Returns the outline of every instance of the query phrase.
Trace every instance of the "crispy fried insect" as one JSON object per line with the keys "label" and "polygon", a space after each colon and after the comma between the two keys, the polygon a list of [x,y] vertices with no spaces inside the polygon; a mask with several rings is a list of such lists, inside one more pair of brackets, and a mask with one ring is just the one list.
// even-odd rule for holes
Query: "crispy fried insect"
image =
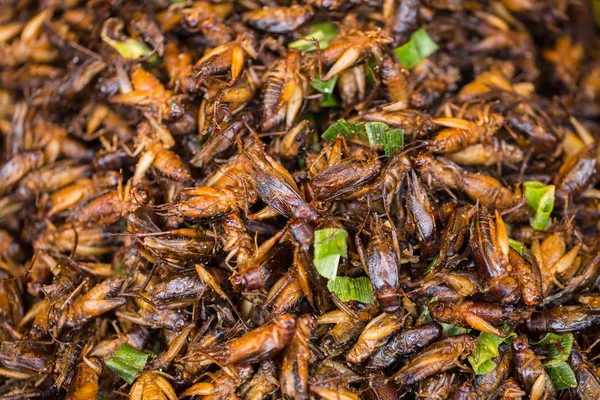
{"label": "crispy fried insect", "polygon": [[371,237],[365,255],[359,236],[356,237],[356,246],[364,266],[368,272],[377,302],[382,309],[387,312],[396,312],[401,306],[401,297],[399,281],[400,264],[391,239],[383,229],[382,223],[380,219],[375,217],[371,228],[373,232]]}
{"label": "crispy fried insect", "polygon": [[507,165],[517,165],[523,161],[524,157],[524,151],[518,146],[492,136],[488,142],[471,145],[459,151],[446,155],[450,160],[461,165],[478,165],[491,166],[500,163]]}
{"label": "crispy fried insect", "polygon": [[508,245],[508,236],[501,216],[497,211],[494,219],[488,210],[477,206],[470,231],[470,245],[474,260],[480,274],[485,281],[491,295],[503,303],[513,304],[519,300],[520,294],[517,280],[509,274]]}
{"label": "crispy fried insect", "polygon": [[376,348],[385,343],[390,335],[401,328],[403,324],[402,318],[396,314],[383,313],[371,321],[367,325],[359,337],[355,345],[351,348],[346,357],[347,361],[356,364],[360,363],[368,358]]}
{"label": "crispy fried insect", "polygon": [[131,400],[146,400],[155,399],[174,400],[178,399],[177,395],[168,380],[160,374],[156,372],[146,372],[139,376],[134,383],[131,388],[129,396]]}
{"label": "crispy fried insect", "polygon": [[217,77],[230,75],[229,83],[233,84],[241,74],[247,57],[256,58],[257,53],[253,46],[252,39],[248,36],[244,35],[240,35],[233,41],[208,50],[198,62],[193,67],[196,78],[203,80],[212,77]]}
{"label": "crispy fried insect", "polygon": [[468,335],[460,335],[445,339],[433,344],[410,360],[408,364],[393,375],[393,380],[400,385],[410,385],[421,381],[424,379],[437,373],[446,371],[456,366],[457,362],[467,357],[475,347],[478,338]]}
{"label": "crispy fried insect", "polygon": [[230,367],[230,372],[223,369],[214,373],[206,373],[210,377],[210,381],[197,383],[185,390],[181,395],[182,397],[191,396],[201,396],[205,400],[218,400],[235,398],[239,398],[236,394],[237,388],[243,383],[251,378],[253,371],[252,367],[248,365],[243,365],[237,364]]}
{"label": "crispy fried insect", "polygon": [[244,21],[255,28],[273,33],[284,33],[293,31],[312,18],[314,14],[314,8],[310,5],[298,5],[287,7],[270,7],[245,13],[243,16]]}
{"label": "crispy fried insect", "polygon": [[289,256],[290,246],[289,242],[277,244],[283,232],[280,233],[266,241],[257,249],[256,253],[243,264],[239,264],[236,272],[229,278],[234,289],[239,291],[246,290],[254,290],[270,287],[274,280],[283,272],[284,268],[290,264],[292,260]]}
{"label": "crispy fried insect", "polygon": [[354,31],[347,35],[339,35],[329,47],[322,52],[321,57],[323,63],[328,65],[333,64],[327,73],[322,78],[323,81],[327,81],[339,73],[372,56],[378,61],[382,59],[383,51],[382,53],[383,46],[392,42],[392,38],[387,35],[384,31]]}
{"label": "crispy fried insect", "polygon": [[436,322],[429,322],[412,328],[408,328],[395,335],[384,345],[375,351],[368,361],[367,368],[371,370],[377,370],[386,368],[394,364],[399,358],[408,356],[416,353],[442,338],[442,326]]}
{"label": "crispy fried insect", "polygon": [[493,371],[487,374],[475,376],[473,384],[476,392],[480,395],[485,397],[487,396],[491,396],[499,390],[502,385],[510,375],[513,358],[512,352],[507,347],[503,346],[500,350],[502,351],[499,357],[494,361],[497,366]]}
{"label": "crispy fried insect", "polygon": [[280,383],[282,393],[292,399],[301,400],[308,399],[308,390],[309,368],[310,363],[315,360],[315,356],[308,341],[316,326],[316,318],[310,315],[301,316],[297,321],[297,328],[293,338],[287,348],[284,350],[281,368]]}
{"label": "crispy fried insect", "polygon": [[35,171],[31,172],[20,181],[19,186],[16,191],[19,197],[25,198],[44,192],[52,192],[72,183],[76,180],[89,174],[91,168],[86,165],[77,165],[77,162],[72,160],[65,160],[53,164],[49,164]]}
{"label": "crispy fried insect", "polygon": [[541,333],[550,332],[563,333],[589,329],[599,326],[600,322],[600,312],[595,310],[591,310],[587,307],[583,306],[565,306],[563,307],[551,308],[533,313],[530,320],[526,324],[527,329],[533,332],[537,332]]}
{"label": "crispy fried insect", "polygon": [[445,127],[442,131],[437,134],[431,141],[431,148],[434,152],[447,153],[452,153],[463,149],[480,141],[484,141],[495,133],[502,125],[504,121],[503,117],[498,114],[492,114],[488,116],[482,116],[480,121],[476,123],[467,120],[456,118],[437,118],[433,120],[434,124]]}
{"label": "crispy fried insect", "polygon": [[556,390],[550,377],[543,367],[542,363],[534,352],[529,346],[526,336],[519,336],[513,340],[512,346],[514,353],[514,360],[516,371],[521,382],[532,398],[556,398]]}
{"label": "crispy fried insect", "polygon": [[586,358],[583,352],[575,345],[571,352],[569,359],[569,363],[576,375],[577,385],[575,391],[579,399],[584,400],[592,400],[600,391],[600,378]]}
{"label": "crispy fried insect", "polygon": [[12,186],[18,182],[29,172],[40,167],[45,163],[44,154],[40,151],[27,151],[16,155],[6,162],[0,169],[0,195],[2,195],[8,191]]}
{"label": "crispy fried insect", "polygon": [[143,189],[136,187],[131,187],[129,182],[124,189],[111,192],[100,196],[94,199],[73,213],[69,218],[69,222],[88,224],[96,223],[101,224],[110,224],[115,222],[132,212],[145,205],[149,202],[149,194]]}
{"label": "crispy fried insect", "polygon": [[567,160],[561,167],[555,180],[555,184],[557,188],[557,195],[563,198],[573,198],[579,195],[588,188],[592,186],[598,181],[600,168],[598,163],[600,159],[600,147],[597,145],[590,145],[583,149],[576,155]]}
{"label": "crispy fried insect", "polygon": [[389,99],[390,103],[382,107],[382,110],[386,112],[394,112],[404,110],[409,106],[408,102],[411,94],[411,89],[407,80],[406,76],[408,72],[398,63],[390,57],[385,59],[382,64],[381,71],[381,77],[383,85],[386,87],[388,99]]}
{"label": "crispy fried insect", "polygon": [[67,400],[83,400],[97,397],[99,389],[98,380],[99,382],[99,374],[96,372],[102,369],[95,360],[88,360],[86,361],[81,361],[77,366],[66,396]]}
{"label": "crispy fried insect", "polygon": [[305,79],[300,71],[301,56],[299,51],[291,48],[288,53],[269,68],[265,75],[260,107],[261,115],[261,123],[260,128],[263,130],[271,130],[277,126],[285,120],[287,129],[291,128],[302,106],[304,97],[306,90],[306,84]]}
{"label": "crispy fried insect", "polygon": [[377,160],[365,160],[349,158],[331,166],[317,174],[311,182],[311,187],[313,191],[315,199],[319,201],[329,201],[349,196],[360,190],[363,186],[374,180],[380,170],[382,164]]}
{"label": "crispy fried insect", "polygon": [[246,209],[248,205],[254,203],[255,199],[252,196],[252,192],[246,192],[247,197],[238,197],[238,190],[234,190],[225,188],[201,187],[183,189],[177,196],[180,199],[173,203],[160,206],[159,210],[168,215],[175,215],[179,217],[187,218],[197,220],[211,220],[219,218],[236,211],[240,209]]}
{"label": "crispy fried insect", "polygon": [[439,222],[439,214],[435,204],[414,171],[411,171],[407,180],[408,190],[406,196],[406,205],[408,221],[407,228],[414,231],[418,239],[422,246],[422,255],[428,259],[434,256],[438,251],[438,242],[439,234],[438,230]]}
{"label": "crispy fried insect", "polygon": [[358,321],[344,311],[338,310],[321,315],[317,320],[317,324],[335,324],[335,326],[328,331],[321,341],[321,345],[326,352],[332,355],[337,355],[345,349],[354,339],[358,337],[364,328],[369,317],[368,313],[361,313]]}
{"label": "crispy fried insect", "polygon": [[429,305],[430,312],[434,319],[447,323],[452,323],[460,325],[467,325],[483,332],[487,332],[499,336],[506,336],[492,324],[504,322],[516,323],[527,317],[529,313],[511,306],[502,306],[497,304],[481,303],[476,303],[470,300],[466,300],[459,303],[434,302]]}
{"label": "crispy fried insect", "polygon": [[244,400],[262,400],[278,390],[279,384],[276,375],[276,364],[272,361],[264,361],[260,366],[258,371],[254,375],[251,380],[241,387],[240,392]]}
{"label": "crispy fried insect", "polygon": [[270,358],[288,345],[293,338],[296,330],[296,321],[294,317],[288,314],[283,314],[275,317],[271,323],[260,327],[211,351],[211,355],[220,365],[228,365],[244,361],[249,362],[254,362]]}

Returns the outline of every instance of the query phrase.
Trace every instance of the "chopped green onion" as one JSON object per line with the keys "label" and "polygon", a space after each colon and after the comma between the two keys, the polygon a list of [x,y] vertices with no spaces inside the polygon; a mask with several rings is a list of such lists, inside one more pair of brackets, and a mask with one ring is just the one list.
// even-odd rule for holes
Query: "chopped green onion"
{"label": "chopped green onion", "polygon": [[390,156],[397,151],[403,147],[404,143],[404,129],[396,128],[398,129],[392,129],[387,132],[385,139],[384,148],[384,152],[385,156]]}
{"label": "chopped green onion", "polygon": [[323,134],[322,138],[329,141],[333,141],[339,135],[349,138],[358,135],[360,139],[368,142],[370,146],[374,148],[383,147],[385,155],[389,156],[404,146],[404,129],[389,129],[388,125],[380,122],[358,123],[353,123],[340,119],[329,127]]}
{"label": "chopped green onion", "polygon": [[[494,358],[499,356],[499,346],[503,343],[511,343],[516,335],[514,332],[503,338],[499,336],[485,332],[481,332],[479,336],[477,346],[468,358],[468,360],[476,375],[483,375],[492,371],[497,367],[493,359]],[[508,333],[509,328],[506,326],[503,330]]]}
{"label": "chopped green onion", "polygon": [[325,82],[321,80],[319,75],[315,76],[315,81],[311,81],[310,84],[311,86],[321,93],[326,94],[332,94],[339,76],[337,75],[336,75],[329,80]]}
{"label": "chopped green onion", "polygon": [[433,41],[424,28],[421,28],[411,34],[411,39],[415,44],[418,50],[419,55],[422,59],[428,57],[434,53],[439,49],[439,46]]}
{"label": "chopped green onion", "polygon": [[347,257],[347,232],[339,228],[328,228],[315,231],[314,258],[314,264],[319,274],[328,279],[332,280],[336,279],[339,262],[340,257]]}
{"label": "chopped green onion", "polygon": [[556,389],[560,390],[577,387],[577,382],[576,377],[572,369],[565,361],[554,360],[544,364],[544,368],[551,378]]}
{"label": "chopped green onion", "polygon": [[530,208],[536,212],[530,223],[532,227],[537,230],[543,230],[548,224],[554,205],[555,185],[544,185],[543,183],[535,181],[530,181],[524,183],[525,189],[525,197]]}
{"label": "chopped green onion", "polygon": [[353,278],[340,276],[335,278],[334,280],[329,280],[328,285],[327,284],[329,290],[340,298],[340,300],[345,301],[353,300],[361,302],[361,303],[374,304],[374,299],[370,279],[366,277]]}
{"label": "chopped green onion", "polygon": [[561,335],[553,333],[548,333],[536,344],[543,345],[549,345],[548,350],[547,358],[552,360],[565,361],[569,358],[572,349],[574,338],[572,334],[567,334]]}
{"label": "chopped green onion", "polygon": [[355,136],[359,136],[361,138],[365,138],[365,127],[363,123],[348,122],[343,119],[340,119],[333,124],[329,126],[327,130],[322,134],[322,138],[326,140],[331,142],[335,141],[338,135],[342,135],[346,138],[350,138]]}
{"label": "chopped green onion", "polygon": [[418,65],[422,59],[419,54],[418,49],[414,41],[410,40],[408,42],[401,46],[395,49],[395,53],[402,65],[408,69],[412,69]]}
{"label": "chopped green onion", "polygon": [[371,123],[366,123],[365,128],[368,140],[371,147],[383,146],[385,155],[389,156],[399,149],[403,147],[404,141],[404,129],[396,129],[390,130],[388,126],[384,123],[378,122],[373,122]]}
{"label": "chopped green onion", "polygon": [[512,249],[516,251],[522,256],[523,256],[527,248],[526,247],[522,242],[509,238],[509,245]]}
{"label": "chopped green onion", "polygon": [[137,376],[142,372],[145,367],[149,355],[134,348],[127,344],[123,344],[118,349],[113,356],[108,359],[105,363],[109,369],[110,369],[118,375],[128,383],[132,384]]}
{"label": "chopped green onion", "polygon": [[321,100],[321,107],[335,107],[339,106],[339,103],[333,94],[324,94]]}
{"label": "chopped green onion", "polygon": [[323,94],[321,102],[321,106],[326,107],[334,107],[340,105],[332,94],[339,76],[335,74],[335,76],[326,82],[322,81],[319,76],[316,76],[315,81],[311,81],[310,85],[319,92]]}
{"label": "chopped green onion", "polygon": [[289,44],[287,48],[292,48],[304,52],[308,52],[316,50],[315,44],[310,41],[313,40],[317,40],[321,49],[327,48],[331,42],[337,36],[339,32],[336,26],[331,23],[326,22],[322,23],[313,24],[308,27],[310,33],[304,37]]}
{"label": "chopped green onion", "polygon": [[439,46],[434,42],[423,28],[421,28],[411,34],[411,39],[406,43],[395,49],[395,53],[399,60],[406,68],[411,69],[417,66],[423,58],[429,57],[432,54],[439,49]]}

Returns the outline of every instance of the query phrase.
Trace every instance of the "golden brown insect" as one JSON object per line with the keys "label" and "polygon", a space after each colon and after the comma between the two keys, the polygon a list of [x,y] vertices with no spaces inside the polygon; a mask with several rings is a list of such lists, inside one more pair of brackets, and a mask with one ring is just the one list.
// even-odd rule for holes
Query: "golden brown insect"
{"label": "golden brown insect", "polygon": [[52,192],[72,183],[76,180],[89,174],[91,168],[86,165],[79,165],[75,160],[66,160],[55,163],[46,165],[39,169],[31,172],[21,180],[17,189],[18,196],[25,198],[30,197],[31,195],[43,192]]}
{"label": "golden brown insect", "polygon": [[439,213],[435,204],[414,171],[411,171],[407,178],[408,191],[406,196],[407,226],[407,230],[414,232],[422,246],[422,253],[425,258],[433,257],[438,251],[439,224]]}
{"label": "golden brown insect", "polygon": [[9,46],[3,46],[1,53],[2,66],[16,66],[30,61],[37,62],[52,62],[57,58],[59,53],[50,42],[48,37],[44,32],[43,28],[45,23],[52,17],[52,10],[46,9],[34,16],[25,24],[16,24],[11,27],[5,32],[7,41],[21,33]]}
{"label": "golden brown insect", "polygon": [[533,313],[530,320],[526,322],[527,330],[533,332],[549,332],[564,333],[593,328],[600,326],[600,312],[585,306],[573,305],[575,306],[568,306],[549,308]]}
{"label": "golden brown insect", "polygon": [[251,124],[253,121],[253,117],[249,114],[244,114],[239,118],[227,126],[223,126],[219,129],[213,130],[205,143],[197,154],[191,159],[190,163],[197,167],[201,167],[218,155],[234,147],[238,139],[247,132],[247,124]]}
{"label": "golden brown insect", "polygon": [[6,162],[0,169],[0,195],[6,193],[14,184],[18,182],[29,172],[40,167],[44,164],[44,154],[40,151],[27,151],[16,155]]}
{"label": "golden brown insect", "polygon": [[117,221],[129,213],[134,211],[143,206],[149,202],[149,195],[145,190],[137,187],[132,187],[129,181],[125,188],[102,195],[94,199],[76,211],[69,217],[69,221],[78,223],[89,224],[95,223],[102,224],[110,224]]}
{"label": "golden brown insect", "polygon": [[367,269],[375,297],[380,307],[387,312],[395,312],[401,307],[401,297],[399,281],[399,270],[400,264],[391,239],[383,229],[382,223],[379,218],[374,218],[374,222],[372,225],[373,234],[369,241],[365,255],[359,236],[356,237],[356,244],[363,266]]}
{"label": "golden brown insect", "polygon": [[412,355],[434,343],[442,338],[442,328],[440,324],[436,322],[430,322],[402,330],[400,333],[394,333],[394,336],[385,344],[377,349],[370,358],[367,365],[367,369],[372,370],[378,370],[386,368],[390,366],[400,358]]}
{"label": "golden brown insect", "polygon": [[243,15],[244,21],[255,28],[273,33],[285,33],[293,31],[309,20],[314,14],[314,8],[310,5],[301,5],[299,4],[288,7],[270,7],[263,9],[248,12]]}
{"label": "golden brown insect", "polygon": [[294,49],[290,49],[284,58],[280,59],[268,69],[265,75],[261,101],[261,130],[271,130],[284,121],[286,122],[286,128],[291,128],[303,104],[303,98],[306,92],[306,81],[300,71],[300,67],[301,57],[300,52]]}
{"label": "golden brown insect", "polygon": [[447,155],[450,160],[461,165],[482,165],[489,166],[501,163],[505,165],[517,165],[524,160],[524,152],[517,146],[502,140],[493,137],[484,143],[473,144],[461,150]]}
{"label": "golden brown insect", "polygon": [[519,336],[513,340],[512,347],[514,351],[514,360],[516,369],[519,379],[532,398],[556,398],[556,390],[550,377],[543,367],[542,363],[534,352],[529,346],[526,336]]}
{"label": "golden brown insect", "polygon": [[387,35],[384,31],[354,31],[348,35],[341,35],[326,49],[322,52],[321,57],[322,62],[328,65],[333,64],[327,73],[322,78],[323,81],[327,81],[339,73],[364,60],[370,56],[374,57],[379,62],[382,58],[382,46],[392,42],[392,38]]}
{"label": "golden brown insect", "polygon": [[277,282],[275,282],[269,291],[265,300],[264,306],[271,306],[272,314],[277,315],[291,311],[298,303],[302,298],[304,294],[303,288],[300,279],[297,268],[291,268],[286,275],[282,276]]}
{"label": "golden brown insect", "polygon": [[66,224],[58,228],[51,227],[37,236],[34,243],[34,249],[39,250],[57,251],[67,253],[74,253],[81,256],[97,256],[111,252],[114,249],[109,246],[115,241],[110,235],[110,231],[98,225],[88,227],[80,225]]}
{"label": "golden brown insect", "polygon": [[207,400],[216,400],[232,398],[237,398],[236,391],[238,387],[252,376],[253,370],[250,365],[237,364],[229,368],[230,372],[223,369],[214,373],[206,373],[211,379],[207,382],[200,382],[195,384],[184,391],[181,395],[182,397],[191,396],[203,396],[202,399]]}
{"label": "golden brown insect", "polygon": [[382,62],[381,73],[382,84],[385,86],[390,104],[385,105],[381,109],[386,112],[395,112],[405,110],[409,106],[408,102],[411,94],[411,89],[406,77],[408,72],[398,63],[391,58],[387,58]]}
{"label": "golden brown insect", "polygon": [[499,336],[504,336],[506,335],[493,325],[505,322],[515,323],[528,316],[527,312],[515,308],[511,306],[503,306],[496,304],[478,303],[468,300],[459,302],[434,302],[429,305],[429,309],[433,317],[437,320],[447,323],[453,323],[459,325],[466,325],[483,332],[490,333]]}
{"label": "golden brown insect", "polygon": [[367,325],[359,337],[356,343],[348,353],[346,357],[347,361],[356,364],[360,363],[368,358],[376,348],[385,343],[390,335],[401,328],[403,324],[402,318],[396,314],[383,313],[371,321]]}
{"label": "golden brown insect", "polygon": [[309,366],[315,357],[308,341],[310,336],[316,327],[316,319],[310,315],[301,316],[297,321],[297,328],[294,337],[288,346],[284,351],[283,356],[280,379],[281,390],[283,394],[291,398],[299,400],[308,399],[308,393]]}
{"label": "golden brown insect", "polygon": [[[244,154],[251,164],[251,170],[250,174],[253,179],[256,192],[261,199],[273,209],[283,216],[297,220],[301,226],[307,226],[306,223],[315,223],[319,219],[316,209],[305,201],[300,194],[297,186],[294,180],[287,170],[265,153],[263,149],[256,143],[252,143],[252,146],[244,148]],[[294,228],[291,235],[295,235]]]}
{"label": "golden brown insect", "polygon": [[144,348],[149,338],[149,333],[145,328],[139,327],[134,327],[128,332],[119,334],[115,338],[102,340],[92,349],[90,351],[89,355],[93,357],[107,358],[113,355],[119,347],[125,343],[139,350]]}
{"label": "golden brown insect", "polygon": [[581,244],[576,245],[567,252],[567,244],[560,234],[556,233],[546,237],[541,243],[538,239],[534,239],[531,246],[531,251],[538,263],[541,274],[542,293],[546,298],[550,293],[551,289],[555,286],[562,287],[562,283],[558,282],[558,278],[565,277],[571,273],[578,254],[581,248]]}
{"label": "golden brown insect", "polygon": [[69,185],[51,194],[48,199],[48,204],[49,208],[47,214],[48,218],[70,208],[75,208],[79,204],[86,201],[103,190],[114,188],[119,182],[119,178],[118,174],[108,170],[107,173],[98,172],[90,178],[81,178]]}
{"label": "golden brown insect", "polygon": [[429,132],[433,131],[436,126],[432,123],[433,119],[430,115],[414,110],[407,110],[391,112],[375,111],[370,110],[361,117],[366,121],[371,122],[383,122],[395,128],[399,128],[404,129],[404,133],[405,137],[414,138],[426,136]]}
{"label": "golden brown insect", "polygon": [[430,346],[409,361],[410,362],[396,373],[393,378],[395,382],[401,385],[409,385],[419,382],[428,377],[437,373],[446,371],[456,366],[456,362],[461,360],[467,357],[475,347],[478,338],[468,335],[459,335],[442,340]]}
{"label": "golden brown insect", "polygon": [[176,153],[168,149],[161,143],[156,141],[150,140],[149,144],[143,144],[143,151],[138,161],[134,175],[131,182],[135,185],[139,184],[148,170],[153,167],[163,176],[169,179],[181,182],[191,181],[192,177],[188,168]]}
{"label": "golden brown insect", "polygon": [[569,363],[576,375],[577,385],[575,390],[580,399],[585,400],[592,400],[596,394],[600,392],[600,379],[593,369],[592,365],[586,358],[583,352],[579,349],[576,343],[570,353]]}
{"label": "golden brown insect", "polygon": [[284,232],[280,232],[267,240],[256,249],[256,253],[251,256],[242,264],[238,264],[237,272],[233,273],[230,279],[231,283],[235,290],[253,290],[270,287],[270,283],[277,278],[279,274],[292,261],[288,254],[291,247],[288,243],[278,243]]}
{"label": "golden brown insect", "polygon": [[260,327],[252,331],[219,347],[210,354],[222,365],[229,365],[235,363],[244,361],[249,362],[254,362],[270,358],[289,344],[293,337],[296,330],[296,322],[294,317],[288,314],[284,314],[275,317],[271,323]]}
{"label": "golden brown insect", "polygon": [[203,56],[194,66],[193,69],[196,77],[202,80],[211,77],[225,76],[230,75],[229,82],[231,85],[235,82],[242,72],[247,56],[253,58],[257,58],[257,53],[253,46],[252,39],[245,35],[239,35],[234,42],[227,43],[209,50]]}
{"label": "golden brown insect", "polygon": [[139,376],[131,387],[129,399],[134,400],[146,400],[155,399],[176,400],[178,397],[168,380],[159,373],[150,371]]}
{"label": "golden brown insect", "polygon": [[565,199],[572,198],[579,195],[588,188],[594,185],[598,178],[598,163],[600,151],[600,146],[593,144],[583,149],[576,155],[568,159],[561,167],[555,180],[555,184],[557,188],[557,195]]}
{"label": "golden brown insect", "polygon": [[489,211],[478,206],[476,209],[470,232],[470,245],[473,256],[480,275],[484,280],[491,295],[501,302],[511,304],[516,303],[520,297],[520,293],[517,280],[510,275],[508,255],[509,251],[508,241],[508,237],[504,223],[500,215],[497,211],[494,219]]}
{"label": "golden brown insect", "polygon": [[272,361],[264,361],[260,366],[258,371],[254,375],[251,380],[241,387],[240,392],[244,400],[261,400],[275,392],[280,387],[276,375],[276,364]]}
{"label": "golden brown insect", "polygon": [[311,187],[313,191],[315,199],[319,201],[329,201],[348,196],[359,190],[365,185],[374,180],[380,170],[382,164],[377,160],[365,160],[349,158],[331,166],[315,176],[311,182]]}
{"label": "golden brown insect", "polygon": [[244,197],[240,198],[238,195],[239,191],[225,188],[201,187],[195,188],[188,188],[179,192],[178,197],[180,199],[172,203],[160,206],[159,210],[168,215],[175,215],[180,217],[198,220],[210,220],[222,217],[232,212],[239,210],[247,209],[256,199],[252,197],[252,192],[246,192]]}
{"label": "golden brown insect", "polygon": [[57,324],[58,330],[64,326],[69,327],[75,327],[80,326],[86,323],[91,319],[125,304],[125,299],[116,297],[112,297],[117,293],[124,281],[124,276],[108,278],[92,288],[86,293],[75,299],[69,307],[62,313],[53,317]]}
{"label": "golden brown insect", "polygon": [[361,312],[358,320],[344,311],[340,310],[335,310],[322,315],[317,320],[317,324],[335,324],[335,326],[328,331],[321,341],[321,345],[328,354],[337,355],[343,351],[353,340],[359,336],[370,317],[369,312]]}
{"label": "golden brown insect", "polygon": [[467,120],[456,118],[437,118],[433,120],[434,124],[445,127],[442,131],[437,134],[431,141],[431,149],[436,152],[447,153],[452,153],[463,149],[480,141],[484,141],[491,136],[502,126],[504,119],[500,114],[493,114],[482,116],[480,121],[476,123]]}
{"label": "golden brown insect", "polygon": [[[99,374],[96,372],[102,369],[95,360],[89,360],[86,362],[83,361],[78,364],[68,390],[66,398],[70,400],[82,400],[96,397],[99,389],[98,386]],[[92,367],[87,363],[91,363]]]}
{"label": "golden brown insect", "polygon": [[356,400],[360,399],[359,395],[350,386],[350,384],[360,379],[354,372],[342,363],[335,361],[328,360],[319,365],[313,376],[313,381],[310,386],[310,391],[318,395],[323,399],[328,400],[340,399],[349,400]]}

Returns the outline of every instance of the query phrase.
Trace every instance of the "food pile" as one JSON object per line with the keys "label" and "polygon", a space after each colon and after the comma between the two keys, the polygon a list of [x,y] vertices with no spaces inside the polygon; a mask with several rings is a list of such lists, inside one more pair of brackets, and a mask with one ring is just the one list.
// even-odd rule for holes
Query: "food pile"
{"label": "food pile", "polygon": [[214,1],[170,0],[18,0],[2,2],[0,28],[0,399],[42,398],[219,399],[568,399],[597,400],[600,396],[600,44],[598,1],[322,0],[291,2],[264,0]]}

